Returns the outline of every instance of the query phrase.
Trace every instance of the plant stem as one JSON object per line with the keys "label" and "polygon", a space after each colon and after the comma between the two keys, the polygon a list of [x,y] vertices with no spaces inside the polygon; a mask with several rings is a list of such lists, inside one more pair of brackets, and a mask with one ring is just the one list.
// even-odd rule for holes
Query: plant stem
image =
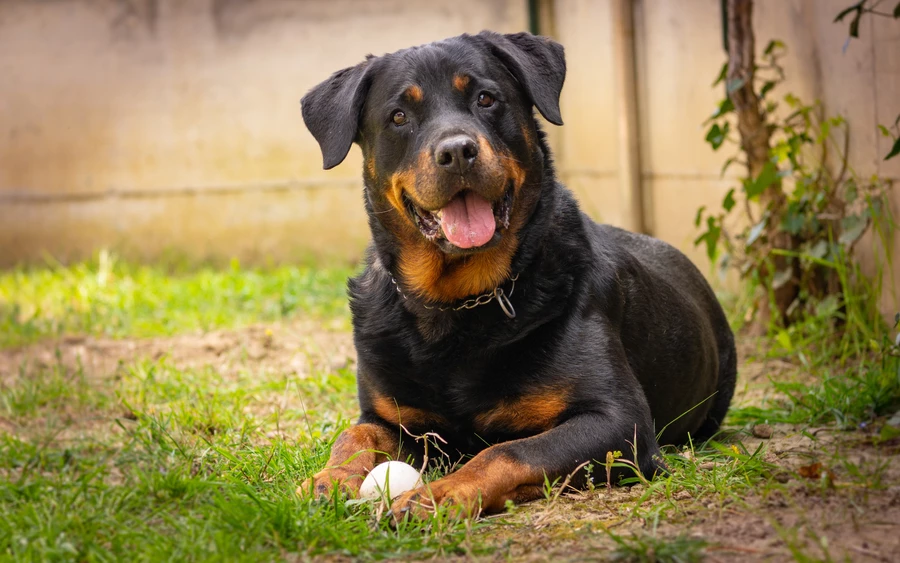
{"label": "plant stem", "polygon": [[[729,59],[726,86],[737,116],[742,150],[747,154],[747,165],[751,182],[759,177],[770,160],[770,131],[761,107],[759,97],[754,89],[755,69],[755,40],[752,25],[753,0],[728,0],[728,53]],[[770,210],[770,217],[780,217],[786,200],[780,179],[776,178],[760,195],[761,208]],[[786,312],[798,293],[795,274],[790,281],[775,289],[773,293],[777,316],[776,320],[784,324]],[[767,225],[768,244],[774,249],[789,249],[793,247],[790,234],[782,231],[776,223]],[[768,298],[764,297],[760,304],[757,324],[763,329],[772,317]],[[787,268],[796,269],[796,263],[783,256],[774,255],[772,262],[774,271],[781,271]],[[766,266],[762,264],[760,277],[766,287],[770,285],[773,272],[768,272]]]}

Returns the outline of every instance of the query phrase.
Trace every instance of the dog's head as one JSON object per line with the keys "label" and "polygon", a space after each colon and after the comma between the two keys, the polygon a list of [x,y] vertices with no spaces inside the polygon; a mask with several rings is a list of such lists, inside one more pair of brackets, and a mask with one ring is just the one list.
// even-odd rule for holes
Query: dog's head
{"label": "dog's head", "polygon": [[558,100],[565,76],[564,48],[551,40],[524,33],[506,35],[484,32],[474,36],[464,35],[378,57],[340,71],[310,91],[301,101],[305,123],[321,146],[326,170],[342,162],[354,141],[362,147],[367,198],[373,215],[397,241],[400,267],[410,289],[435,300],[448,301],[491,288],[509,275],[509,263],[516,247],[516,233],[523,227],[540,195],[543,156],[532,108],[536,107],[549,122],[562,125]]}

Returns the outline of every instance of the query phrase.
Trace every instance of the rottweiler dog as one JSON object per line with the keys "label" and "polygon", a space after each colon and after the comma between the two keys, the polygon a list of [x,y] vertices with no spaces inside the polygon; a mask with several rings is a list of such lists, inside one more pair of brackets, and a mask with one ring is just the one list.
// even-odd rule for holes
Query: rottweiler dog
{"label": "rottweiler dog", "polygon": [[716,433],[732,398],[736,374],[734,338],[720,304],[699,270],[678,250],[656,239],[594,222],[581,212],[572,194],[557,181],[546,137],[535,118],[535,108],[551,124],[562,125],[559,102],[566,69],[563,46],[535,35],[484,33],[456,37],[376,57],[335,73],[301,99],[303,119],[322,149],[325,170],[340,164],[355,141],[363,153],[364,201],[372,236],[363,273],[349,281],[361,417],[337,438],[326,467],[303,484],[300,489],[325,495],[338,486],[353,495],[370,469],[387,458],[422,460],[424,443],[411,437],[436,432],[445,442],[441,451],[467,459],[462,468],[392,501],[393,516],[424,516],[443,502],[468,515],[502,510],[508,501],[523,502],[543,496],[544,480],[570,476],[572,485],[605,482],[607,453],[619,451],[648,478],[664,468],[658,444],[702,440]]}

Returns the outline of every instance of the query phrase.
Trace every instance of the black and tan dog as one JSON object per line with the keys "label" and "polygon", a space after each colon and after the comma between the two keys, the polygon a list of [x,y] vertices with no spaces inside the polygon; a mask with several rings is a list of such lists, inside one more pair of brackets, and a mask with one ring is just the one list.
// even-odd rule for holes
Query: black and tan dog
{"label": "black and tan dog", "polygon": [[[342,162],[354,141],[363,149],[365,202],[373,238],[364,272],[349,283],[357,355],[360,421],[338,437],[326,468],[301,486],[321,495],[338,485],[353,494],[370,468],[388,458],[422,457],[421,444],[405,435],[435,432],[449,443],[443,449],[473,456],[461,469],[393,501],[393,514],[427,514],[435,503],[451,502],[471,514],[502,509],[507,501],[522,502],[543,495],[543,482],[569,474],[585,462],[596,459],[594,479],[604,482],[607,451],[637,452],[637,465],[648,478],[661,467],[658,442],[675,443],[708,437],[717,431],[732,398],[736,372],[733,336],[713,292],[695,266],[679,251],[653,238],[594,223],[580,211],[571,193],[557,182],[545,138],[534,117],[534,107],[550,122],[561,126],[559,98],[565,75],[565,56],[559,43],[528,34],[503,35],[483,32],[403,50],[339,71],[302,99],[303,120],[321,146],[326,170]],[[583,469],[574,474],[575,484],[589,478]]]}

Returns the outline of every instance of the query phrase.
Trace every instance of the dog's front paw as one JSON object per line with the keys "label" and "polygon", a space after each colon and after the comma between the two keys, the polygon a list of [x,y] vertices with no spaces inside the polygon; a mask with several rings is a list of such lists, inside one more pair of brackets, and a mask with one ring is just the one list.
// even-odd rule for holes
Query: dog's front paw
{"label": "dog's front paw", "polygon": [[357,496],[364,477],[352,469],[345,467],[334,467],[324,469],[306,480],[297,488],[296,493],[300,495],[310,494],[316,497],[330,496],[335,489],[339,489],[343,493],[353,497]]}
{"label": "dog's front paw", "polygon": [[394,500],[391,506],[391,514],[395,523],[407,518],[424,519],[434,514],[438,507],[446,505],[454,518],[475,517],[481,513],[481,491],[473,484],[464,482],[449,476],[413,490],[402,494]]}

